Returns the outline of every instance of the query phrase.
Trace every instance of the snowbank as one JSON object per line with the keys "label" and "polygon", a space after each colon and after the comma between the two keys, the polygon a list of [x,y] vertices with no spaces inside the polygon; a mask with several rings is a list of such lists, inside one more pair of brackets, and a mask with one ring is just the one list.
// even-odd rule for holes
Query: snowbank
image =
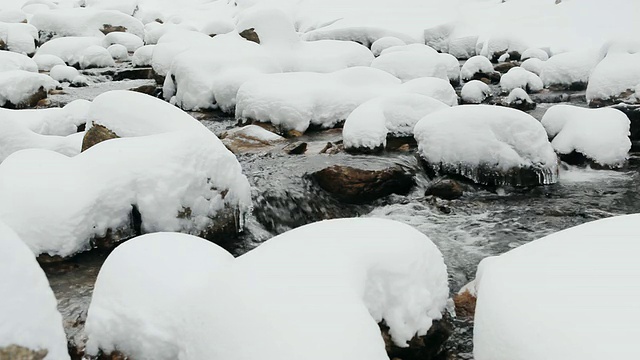
{"label": "snowbank", "polygon": [[[133,240],[114,251],[101,270],[87,320],[89,335],[88,351],[95,353],[98,347],[125,349],[132,348],[138,358],[173,359],[178,352],[185,359],[221,358],[250,359],[388,359],[377,323],[384,319],[396,344],[403,345],[416,334],[423,335],[442,314],[448,298],[447,274],[441,253],[426,236],[407,225],[384,219],[358,218],[325,221],[304,226],[275,237],[241,257],[233,259],[221,249],[193,238],[168,234],[156,234]],[[131,338],[129,328],[141,334],[140,341]],[[151,325],[140,333],[139,320]],[[254,339],[251,346],[240,346],[248,338]],[[157,249],[146,260],[150,249]],[[157,344],[168,352],[160,353]],[[166,279],[154,275],[166,273]],[[129,277],[132,270],[137,274]]]}
{"label": "snowbank", "polygon": [[127,49],[124,45],[118,44],[113,44],[107,48],[108,53],[109,53],[113,60],[118,60],[120,61],[128,59],[128,53]]}
{"label": "snowbank", "polygon": [[589,79],[586,93],[587,101],[591,102],[594,100],[622,100],[623,94],[629,91],[634,91],[635,87],[640,83],[640,52],[633,53],[621,52],[614,52],[607,55],[594,69]]}
{"label": "snowbank", "polygon": [[636,229],[640,216],[636,214],[599,220],[558,232],[514,249],[500,256],[483,260],[479,267],[482,271],[477,278],[478,297],[475,315],[474,340],[474,357],[478,360],[600,359],[625,357],[635,353],[635,344],[639,333],[636,325],[640,319],[640,308],[636,305],[640,289],[628,281],[640,277],[640,269],[636,261],[639,243]]}
{"label": "snowbank", "polygon": [[79,126],[86,123],[90,104],[87,100],[79,100],[81,99],[70,102],[62,108],[30,109],[26,110],[18,110],[0,109],[0,118],[4,120],[11,120],[41,135],[53,135],[64,136],[76,133]]}
{"label": "snowbank", "polygon": [[137,49],[133,54],[131,59],[133,66],[140,67],[151,66],[153,57],[153,53],[155,45],[146,45]]}
{"label": "snowbank", "polygon": [[589,109],[566,105],[556,105],[547,110],[541,121],[552,141],[551,144],[557,153],[567,155],[575,151],[583,155],[601,165],[614,167],[622,165],[626,160],[627,154],[631,147],[631,142],[629,138],[630,122],[626,115],[620,111],[612,108],[594,109]]}
{"label": "snowbank", "polygon": [[461,99],[463,103],[470,104],[479,104],[492,95],[491,90],[488,85],[481,81],[477,80],[472,80],[464,85],[461,91]]}
{"label": "snowbank", "polygon": [[386,146],[387,135],[399,136],[413,136],[413,129],[416,123],[425,116],[431,113],[449,107],[445,104],[427,96],[415,94],[396,94],[372,99],[357,107],[347,118],[342,131],[345,149],[358,149],[365,148],[371,150]]}
{"label": "snowbank", "polygon": [[76,77],[80,76],[79,71],[73,67],[68,66],[64,65],[55,65],[50,71],[49,75],[55,80],[59,82],[69,82],[69,83],[73,82]]}
{"label": "snowbank", "polygon": [[22,107],[33,101],[32,97],[44,91],[44,97],[46,97],[46,92],[60,86],[60,84],[47,75],[21,70],[8,71],[0,72],[0,106],[5,106]]}
{"label": "snowbank", "polygon": [[529,48],[522,53],[521,56],[520,61],[524,61],[528,59],[538,59],[542,61],[544,61],[548,60],[549,56],[549,54],[545,51],[541,49],[537,48]]}
{"label": "snowbank", "polygon": [[38,72],[38,66],[34,60],[25,55],[13,52],[7,51],[0,51],[0,72],[15,70],[22,70],[32,72]]}
{"label": "snowbank", "polygon": [[537,58],[529,58],[521,63],[520,67],[535,74],[539,76],[541,75],[544,67],[544,61],[541,60]]}
{"label": "snowbank", "polygon": [[[484,56],[493,61],[497,61],[501,56],[505,54],[509,56],[512,54],[522,54],[528,47],[517,35],[513,33],[509,35],[502,33],[501,35],[495,36],[490,36],[485,40],[479,40],[479,44],[482,44],[481,49],[478,54]],[[517,60],[520,58],[515,58],[513,60]],[[506,58],[510,60],[510,57]],[[506,61],[505,59],[500,61]]]}
{"label": "snowbank", "polygon": [[115,66],[115,62],[111,55],[109,51],[103,47],[98,45],[94,45],[86,48],[80,54],[79,64],[82,69],[92,68],[111,67]]}
{"label": "snowbank", "polygon": [[15,344],[33,350],[48,350],[45,360],[64,360],[69,359],[66,337],[62,325],[62,317],[57,309],[57,302],[44,273],[35,259],[34,255],[13,230],[0,221],[0,277],[0,281],[4,293],[0,298],[0,348]]}
{"label": "snowbank", "polygon": [[544,87],[542,80],[535,74],[520,67],[512,67],[507,73],[503,74],[500,80],[500,85],[503,92],[510,92],[517,88],[525,89],[528,92],[537,92],[543,89]]}
{"label": "snowbank", "polygon": [[[242,227],[242,219],[251,204],[248,182],[242,174],[238,161],[211,132],[187,114],[167,103],[147,95],[129,91],[111,91],[98,96],[90,106],[88,118],[95,124],[99,124],[109,129],[122,138],[103,142],[72,158],[44,150],[26,150],[12,154],[0,166],[0,217],[15,230],[36,254],[47,253],[51,255],[69,256],[90,248],[95,238],[113,243],[130,237],[138,232],[175,231],[213,236],[224,230],[233,232]],[[140,214],[141,226],[132,225],[132,205]],[[45,208],[40,205],[44,202],[49,205]]]}
{"label": "snowbank", "polygon": [[533,117],[523,112],[514,109],[484,105],[462,105],[433,113],[420,120],[413,131],[418,142],[420,155],[425,159],[435,172],[453,173],[464,176],[477,183],[488,185],[508,185],[522,186],[553,183],[557,181],[557,158],[547,138],[547,134],[541,124]]}

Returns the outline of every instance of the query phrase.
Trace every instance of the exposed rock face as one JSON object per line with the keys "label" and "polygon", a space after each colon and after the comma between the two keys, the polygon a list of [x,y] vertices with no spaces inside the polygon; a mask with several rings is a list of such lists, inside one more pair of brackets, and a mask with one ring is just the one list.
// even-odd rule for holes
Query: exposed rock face
{"label": "exposed rock face", "polygon": [[[582,91],[586,90],[587,86],[586,82],[577,81],[579,82],[574,82],[570,84],[553,84],[548,86],[548,89],[552,91],[566,91],[564,90],[573,91]],[[597,107],[599,106],[595,106],[593,107]]]}
{"label": "exposed rock face", "polygon": [[48,352],[47,350],[31,350],[27,348],[15,345],[10,345],[0,349],[0,359],[5,360],[42,360],[47,356]]}
{"label": "exposed rock face", "polygon": [[81,151],[83,152],[95,145],[101,142],[111,139],[119,138],[119,136],[109,129],[104,126],[98,124],[94,124],[85,134],[82,145]]}
{"label": "exposed rock face", "polygon": [[150,67],[138,67],[130,69],[124,69],[116,71],[113,76],[113,81],[119,81],[127,79],[133,80],[142,79],[154,79],[154,70]]}
{"label": "exposed rock face", "polygon": [[404,194],[408,193],[415,183],[412,174],[406,171],[399,166],[394,166],[379,170],[367,170],[359,169],[347,166],[335,165],[314,173],[311,175],[321,188],[343,201],[350,203],[361,203],[374,200],[395,193],[400,194]]}
{"label": "exposed rock face", "polygon": [[108,33],[115,32],[126,32],[127,30],[127,28],[123,26],[114,26],[110,24],[103,24],[103,28],[99,30],[104,34],[107,35]]}
{"label": "exposed rock face", "polygon": [[307,150],[308,144],[305,142],[295,142],[288,145],[283,149],[287,154],[292,155],[299,155],[304,154]]}
{"label": "exposed rock face", "polygon": [[495,71],[500,73],[503,74],[507,72],[512,68],[520,66],[518,62],[512,61],[514,62],[506,62],[495,65],[494,68]]}
{"label": "exposed rock face", "polygon": [[476,72],[468,81],[474,80],[478,80],[483,82],[487,84],[498,84],[500,81],[501,77],[501,73],[497,71],[493,71],[495,72],[486,73],[482,72]]}
{"label": "exposed rock face", "polygon": [[471,294],[468,290],[454,296],[453,299],[455,306],[456,315],[461,318],[474,318],[477,298]]}
{"label": "exposed rock face", "polygon": [[430,195],[447,200],[452,200],[460,198],[464,194],[464,190],[460,183],[454,180],[450,179],[443,179],[436,182],[429,186],[425,193],[426,197]]}
{"label": "exposed rock face", "polygon": [[445,311],[443,318],[434,322],[425,336],[416,336],[409,342],[407,347],[400,347],[394,344],[388,332],[389,328],[383,324],[379,324],[385,344],[385,347],[390,359],[407,360],[424,360],[441,359],[444,354],[446,340],[450,337],[453,332],[453,326],[450,315]]}
{"label": "exposed rock face", "polygon": [[249,41],[252,41],[256,43],[260,44],[260,39],[254,28],[248,28],[250,29],[246,29],[239,33],[239,35]]}

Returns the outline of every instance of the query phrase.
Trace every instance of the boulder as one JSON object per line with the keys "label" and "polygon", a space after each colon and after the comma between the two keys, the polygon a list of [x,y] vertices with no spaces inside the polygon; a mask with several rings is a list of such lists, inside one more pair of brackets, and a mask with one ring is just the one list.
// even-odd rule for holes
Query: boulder
{"label": "boulder", "polygon": [[445,344],[447,340],[453,333],[454,327],[450,316],[446,310],[442,318],[433,322],[426,335],[422,336],[414,336],[409,342],[407,347],[400,347],[394,344],[388,331],[388,327],[383,323],[379,324],[387,353],[390,359],[409,360],[423,360],[442,359],[445,352]]}
{"label": "boulder", "polygon": [[94,124],[85,134],[83,139],[81,151],[82,153],[91,147],[101,142],[111,139],[120,138],[117,134],[104,126],[98,124]]}
{"label": "boulder", "polygon": [[519,63],[515,61],[510,61],[512,62],[506,62],[497,64],[494,66],[494,70],[499,73],[503,74],[508,72],[511,68],[518,67]]}
{"label": "boulder", "polygon": [[431,184],[427,189],[424,196],[433,196],[447,200],[452,200],[460,198],[464,194],[464,190],[460,183],[454,180],[450,179],[443,179]]}
{"label": "boulder", "polygon": [[249,41],[256,42],[254,43],[260,44],[260,39],[254,28],[250,28],[244,30],[239,33],[239,35]]}
{"label": "boulder", "polygon": [[220,138],[225,146],[232,152],[235,154],[260,151],[270,148],[283,141],[285,139],[257,125],[247,125],[247,126],[230,130],[220,134]]}
{"label": "boulder", "polygon": [[348,166],[334,165],[314,173],[311,176],[321,188],[343,201],[349,203],[361,203],[371,201],[394,193],[399,194],[407,194],[415,184],[415,182],[412,174],[399,166],[393,166],[378,170],[368,170],[360,169]]}
{"label": "boulder", "polygon": [[455,306],[456,316],[460,318],[473,318],[475,313],[477,298],[468,291],[470,290],[464,290],[466,291],[456,294],[453,299]]}

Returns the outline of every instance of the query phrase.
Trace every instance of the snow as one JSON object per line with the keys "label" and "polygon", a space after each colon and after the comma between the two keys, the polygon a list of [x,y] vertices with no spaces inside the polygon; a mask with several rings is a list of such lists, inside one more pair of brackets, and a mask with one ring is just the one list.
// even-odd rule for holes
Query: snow
{"label": "snow", "polygon": [[427,51],[397,51],[387,52],[393,48],[387,49],[371,63],[371,67],[385,71],[397,77],[403,81],[406,81],[422,77],[436,77],[449,80],[459,81],[460,70],[458,61],[452,56],[448,54],[440,54]]}
{"label": "snow", "polygon": [[48,54],[38,54],[31,59],[36,62],[39,71],[50,71],[54,66],[59,65],[66,65],[64,61],[59,57],[54,55]]}
{"label": "snow", "polygon": [[503,74],[500,80],[500,85],[504,93],[505,92],[510,92],[514,89],[521,88],[529,92],[537,92],[543,89],[544,87],[542,80],[535,74],[520,67],[512,67],[507,73]]}
{"label": "snow", "polygon": [[492,95],[491,90],[488,85],[481,81],[477,80],[472,80],[464,85],[461,91],[461,98],[464,103],[471,104],[478,104],[482,103],[485,99]]}
{"label": "snow", "polygon": [[[384,319],[396,344],[403,345],[416,334],[426,334],[433,321],[440,318],[448,298],[447,274],[440,250],[424,235],[406,224],[384,219],[356,218],[324,221],[303,226],[270,239],[257,248],[235,259],[217,246],[176,234],[155,234],[132,240],[115,250],[101,269],[87,319],[89,335],[88,351],[95,354],[98,347],[125,349],[131,348],[139,359],[175,359],[178,353],[184,360],[210,358],[256,359],[388,359],[377,323]],[[132,339],[130,329],[136,329],[141,339]],[[150,325],[140,332],[139,320]],[[241,346],[248,338],[254,339],[251,346]]]}
{"label": "snow", "polygon": [[38,31],[33,25],[22,23],[5,23],[0,21],[0,38],[7,46],[7,50],[27,55],[30,55],[34,53],[36,48],[35,41],[38,37]]}
{"label": "snow", "polygon": [[[635,261],[639,242],[636,230],[640,215],[634,214],[598,220],[555,233],[512,250],[500,256],[483,260],[481,277],[477,278],[478,297],[475,315],[474,340],[474,357],[478,360],[596,359],[625,357],[635,353],[635,343],[639,333],[635,325],[640,319],[640,310],[637,305],[640,289],[628,281],[640,277],[640,269]],[[594,344],[607,344],[607,346],[594,346]]]}
{"label": "snow", "polygon": [[191,49],[203,51],[203,56],[208,55],[206,50],[214,39],[204,34],[195,31],[179,30],[175,30],[167,33],[162,36],[154,48],[152,56],[152,65],[155,72],[162,76],[166,76],[170,69],[176,57],[183,52]]}
{"label": "snow", "polygon": [[22,23],[27,21],[27,19],[26,15],[23,11],[19,10],[3,10],[5,11],[0,10],[0,22],[11,23]]}
{"label": "snow", "polygon": [[634,90],[636,85],[640,84],[640,52],[631,53],[623,52],[614,52],[608,54],[594,69],[589,79],[586,93],[587,101],[590,102],[597,99],[607,100],[620,98],[623,93],[629,90]]}
{"label": "snow", "polygon": [[90,46],[94,46],[101,45],[101,41],[99,38],[91,37],[64,37],[51,40],[42,45],[36,52],[36,57],[42,55],[53,55],[58,57],[68,64],[72,66],[79,63],[81,59],[83,51]]}
{"label": "snow", "polygon": [[467,81],[473,78],[475,74],[479,73],[490,74],[494,72],[494,68],[489,59],[484,56],[477,55],[470,58],[464,63],[461,69],[461,76],[462,80]]}
{"label": "snow", "polygon": [[[159,99],[133,91],[111,91],[98,96],[91,104],[87,118],[110,129],[122,138],[103,142],[72,158],[49,151],[36,149],[20,151],[9,156],[0,166],[0,218],[13,228],[36,254],[46,253],[52,255],[69,256],[89,248],[91,238],[104,236],[110,228],[116,235],[119,231],[129,231],[132,205],[136,205],[141,215],[143,232],[174,231],[199,234],[212,225],[215,217],[225,212],[235,213],[240,223],[251,205],[249,186],[237,160],[211,132],[189,115]],[[185,208],[190,210],[189,216],[178,216]],[[48,204],[46,208],[40,205],[44,202]]]}
{"label": "snow", "polygon": [[448,45],[448,50],[447,52],[458,59],[468,59],[477,55],[476,47],[478,36],[465,36],[453,39],[450,39]]}
{"label": "snow", "polygon": [[144,44],[143,40],[139,37],[135,35],[125,32],[111,32],[106,35],[103,40],[103,46],[108,47],[114,44],[119,44],[125,46],[128,52],[135,52],[139,48],[143,46]]}
{"label": "snow", "polygon": [[414,130],[420,155],[433,166],[457,166],[466,169],[474,169],[480,166],[488,166],[499,171],[507,171],[514,168],[531,167],[541,167],[548,170],[551,175],[547,183],[555,182],[557,175],[557,159],[553,149],[547,138],[547,134],[541,124],[533,117],[521,111],[509,108],[485,105],[462,105],[433,113],[420,120]]}
{"label": "snow", "polygon": [[26,101],[42,87],[46,92],[60,86],[60,84],[47,75],[20,70],[13,70],[9,71],[0,72],[0,106],[4,106],[8,103],[15,105],[19,105]]}
{"label": "snow", "polygon": [[563,53],[552,56],[545,62],[540,76],[545,86],[556,85],[570,85],[574,83],[582,83],[586,84],[593,69],[601,59],[596,52],[589,50],[576,51]]}
{"label": "snow", "polygon": [[22,54],[17,53],[8,51],[0,51],[0,72],[16,70],[22,70],[32,72],[38,72],[38,67],[35,61],[27,56]]}
{"label": "snow", "polygon": [[449,107],[442,102],[427,96],[407,93],[409,94],[397,94],[375,98],[364,103],[356,108],[347,118],[342,131],[345,149],[364,148],[373,149],[386,146],[387,135],[400,136],[413,136],[413,129],[416,123],[425,116],[431,113]]}
{"label": "snow", "polygon": [[524,89],[520,88],[514,88],[509,94],[506,98],[505,100],[507,104],[513,104],[517,102],[533,103],[532,99],[530,97]]}
{"label": "snow", "polygon": [[225,132],[227,136],[232,135],[239,135],[246,139],[248,138],[253,140],[265,142],[270,142],[283,140],[284,138],[261,127],[256,125],[247,125],[242,127],[232,129]]}
{"label": "snow", "polygon": [[539,76],[541,75],[544,67],[544,61],[541,60],[537,58],[529,58],[521,63],[520,67],[535,74]]}
{"label": "snow", "polygon": [[394,37],[383,37],[372,43],[371,48],[372,53],[377,57],[381,54],[381,52],[390,47],[406,45],[404,41],[398,38]]}
{"label": "snow", "polygon": [[[23,124],[10,118],[5,118],[0,121],[0,129],[1,133],[0,138],[0,163],[12,154],[20,150],[29,149],[45,149],[57,152],[64,155],[71,156],[79,154],[82,145],[83,133],[66,136],[46,135],[42,135],[30,129]],[[5,115],[4,111],[0,113]]]}
{"label": "snow", "polygon": [[538,59],[542,61],[544,61],[548,60],[549,56],[547,52],[541,49],[537,48],[529,48],[522,53],[521,56],[520,61],[524,61],[528,59]]}
{"label": "snow", "polygon": [[408,81],[402,85],[399,91],[416,93],[434,98],[450,106],[454,106],[458,104],[458,98],[454,88],[448,81],[439,78],[429,77],[424,77]]}
{"label": "snow", "polygon": [[69,83],[73,82],[76,77],[80,76],[79,71],[73,67],[68,66],[64,65],[55,65],[50,71],[50,76],[55,80],[61,82],[69,82]]}
{"label": "snow", "polygon": [[109,51],[103,47],[98,45],[94,45],[86,48],[80,54],[79,64],[82,69],[92,68],[111,67],[115,66],[115,62],[112,57]]}
{"label": "snow", "polygon": [[497,36],[489,36],[485,41],[479,40],[479,43],[482,43],[482,47],[479,54],[493,60],[496,56],[496,55],[502,52],[508,54],[512,52],[517,52],[521,54],[527,49],[527,45],[515,35],[507,35],[502,32]]}
{"label": "snow", "polygon": [[75,100],[61,108],[32,109],[22,110],[18,110],[0,109],[0,118],[7,120],[12,120],[41,135],[55,135],[64,136],[76,133],[78,126],[86,123],[90,102],[83,100]]}
{"label": "snow", "polygon": [[0,348],[12,345],[17,345],[34,350],[46,349],[48,353],[44,360],[64,360],[69,359],[66,337],[62,325],[62,317],[57,309],[57,301],[50,287],[45,274],[40,267],[33,254],[12,229],[0,221],[0,277],[0,281],[4,293],[0,298]]}
{"label": "snow", "polygon": [[124,45],[118,44],[113,44],[107,48],[107,50],[112,58],[115,60],[121,60],[119,61],[126,60],[128,57],[128,53],[127,49]]}
{"label": "snow", "polygon": [[85,0],[85,7],[90,8],[105,10],[115,10],[123,13],[129,15],[133,15],[138,5],[139,0]]}
{"label": "snow", "polygon": [[153,54],[155,45],[146,45],[137,49],[132,56],[131,61],[134,66],[139,67],[150,66],[152,63]]}
{"label": "snow", "polygon": [[630,122],[626,115],[620,111],[612,108],[590,109],[567,105],[556,105],[547,110],[541,121],[552,141],[551,143],[557,153],[564,154],[569,154],[575,150],[601,165],[616,167],[624,164],[627,158],[627,154],[631,147],[631,141],[629,140]]}
{"label": "snow", "polygon": [[55,9],[48,11],[43,11],[35,13],[29,23],[34,26],[41,32],[53,34],[62,37],[74,36],[81,37],[87,36],[92,37],[103,38],[104,36],[100,30],[106,25],[110,25],[116,27],[124,27],[125,31],[141,38],[144,38],[144,28],[142,23],[137,19],[118,11],[78,7],[76,8]]}

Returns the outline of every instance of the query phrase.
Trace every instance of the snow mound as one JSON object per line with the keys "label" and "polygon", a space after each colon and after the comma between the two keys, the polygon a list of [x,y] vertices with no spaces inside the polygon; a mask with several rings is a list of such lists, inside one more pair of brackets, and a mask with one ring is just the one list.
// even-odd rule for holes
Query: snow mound
{"label": "snow mound", "polygon": [[372,43],[371,50],[375,57],[379,56],[385,49],[392,47],[397,46],[407,45],[404,41],[398,38],[394,37],[384,37],[379,39]]}
{"label": "snow mound", "polygon": [[155,45],[146,45],[137,49],[133,54],[131,60],[133,65],[137,67],[143,67],[152,65],[153,53]]}
{"label": "snow mound", "polygon": [[17,107],[22,107],[28,102],[33,95],[42,91],[46,92],[60,86],[60,84],[47,75],[21,70],[8,71],[0,72],[0,106],[7,106],[11,105]]}
{"label": "snow mound", "polygon": [[364,148],[372,150],[386,146],[386,141],[388,134],[398,137],[413,136],[413,129],[418,121],[428,114],[449,107],[442,102],[427,96],[416,94],[395,94],[391,95],[375,98],[364,103],[356,108],[346,119],[343,130],[344,145],[347,150]]}
{"label": "snow mound", "polygon": [[0,109],[0,118],[4,120],[11,120],[41,135],[53,135],[66,136],[76,133],[79,126],[86,123],[90,104],[90,101],[80,99],[71,102],[62,108],[31,109],[25,110],[18,110]]}
{"label": "snow mound", "polygon": [[[152,65],[155,72],[163,77],[167,75],[174,61],[178,55],[189,50],[201,50],[204,56],[210,55],[208,50],[212,41],[216,40],[204,34],[195,31],[179,30],[168,32],[160,38],[154,48],[152,56]],[[192,57],[195,55],[192,53]]]}
{"label": "snow mound", "polygon": [[456,82],[459,81],[460,72],[458,60],[454,57],[448,54],[440,54],[427,51],[388,51],[394,48],[387,49],[371,63],[371,67],[385,71],[397,77],[403,81],[406,81],[422,77],[436,77]]}
{"label": "snow mound", "polygon": [[26,13],[20,10],[0,10],[0,22],[11,23],[25,23],[27,22],[27,18]]}
{"label": "snow mound", "polygon": [[497,61],[499,57],[505,54],[508,56],[512,53],[522,54],[527,48],[526,44],[519,38],[515,36],[501,35],[496,36],[491,36],[484,40],[479,40],[479,44],[483,44],[479,54],[480,55],[485,56],[493,61]]}
{"label": "snow mound", "polygon": [[[100,271],[87,321],[89,336],[88,351],[94,353],[101,347],[108,349],[132,349],[138,358],[175,359],[177,353],[186,360],[233,357],[239,359],[388,359],[378,323],[384,319],[395,343],[402,346],[416,334],[425,335],[435,319],[440,319],[448,298],[447,273],[440,251],[425,235],[407,225],[385,219],[358,218],[332,220],[306,225],[272,238],[236,260],[223,250],[202,240],[169,234],[155,234],[135,239],[115,250]],[[131,338],[129,328],[141,334],[140,342]],[[251,346],[239,346],[248,337],[256,339]],[[139,321],[152,325],[140,331]],[[151,274],[167,274],[163,278]]]}
{"label": "snow mound", "polygon": [[57,38],[47,42],[40,47],[36,53],[36,57],[43,55],[53,55],[61,59],[66,63],[71,66],[78,64],[81,60],[82,54],[86,48],[101,45],[101,41],[99,38],[91,37],[64,37],[62,38]]}
{"label": "snow mound", "polygon": [[[12,154],[20,150],[29,149],[44,149],[54,151],[67,156],[73,156],[80,153],[84,133],[82,133],[66,136],[44,135],[38,133],[30,129],[24,124],[10,118],[0,119],[0,163]],[[3,110],[0,114],[5,115]],[[2,109],[7,111],[11,110]]]}
{"label": "snow mound", "polygon": [[502,185],[506,184],[521,186],[553,183],[557,181],[557,158],[547,138],[547,134],[541,124],[533,117],[521,111],[509,108],[484,105],[462,105],[433,113],[420,120],[414,130],[415,137],[418,143],[420,155],[425,159],[435,172],[453,173],[464,176],[475,182],[486,185]]}
{"label": "snow mound", "polygon": [[463,103],[470,104],[479,104],[492,95],[491,89],[488,85],[481,81],[477,80],[472,80],[464,85],[461,91],[461,98]]}
{"label": "snow mound", "polygon": [[[122,138],[105,141],[72,158],[49,151],[32,149],[11,154],[0,166],[0,218],[15,230],[36,254],[47,253],[51,255],[68,256],[90,248],[95,238],[115,242],[129,238],[138,232],[176,231],[212,236],[213,225],[220,225],[232,232],[242,228],[242,219],[251,204],[249,186],[237,160],[211,132],[189,115],[159,99],[133,91],[111,91],[98,96],[90,106],[88,118],[92,121],[87,128],[99,123]],[[142,222],[137,229],[132,224],[132,213],[134,205]],[[44,202],[48,203],[47,211],[40,205]],[[36,223],[30,220],[35,217],[40,220]]]}
{"label": "snow mound", "polygon": [[36,27],[41,33],[41,41],[46,41],[53,37],[64,37],[73,36],[82,37],[86,36],[102,38],[106,32],[113,29],[130,33],[141,38],[144,38],[144,28],[142,23],[137,19],[118,11],[110,10],[103,10],[79,7],[77,8],[67,8],[53,9],[49,11],[43,11],[35,13],[31,19],[30,24]]}
{"label": "snow mound", "polygon": [[439,78],[429,77],[424,77],[408,81],[403,84],[399,91],[415,93],[431,97],[444,103],[450,106],[454,106],[458,104],[458,98],[455,90],[450,82]]}
{"label": "snow mound", "polygon": [[591,102],[594,100],[622,100],[623,94],[626,92],[635,90],[635,86],[640,83],[640,52],[633,53],[621,52],[614,52],[608,54],[594,69],[589,79],[586,93],[587,101]]}
{"label": "snow mound", "polygon": [[59,65],[66,65],[64,61],[59,57],[54,55],[46,54],[35,55],[32,59],[36,62],[39,71],[50,71],[54,66]]}
{"label": "snow mound", "polygon": [[13,52],[7,51],[0,51],[0,72],[16,70],[21,70],[38,73],[38,66],[36,62],[32,59],[25,55]]}
{"label": "snow mound", "polygon": [[79,64],[82,69],[93,68],[111,67],[115,66],[115,62],[111,55],[109,51],[103,47],[98,45],[94,45],[86,48],[80,54]]}
{"label": "snow mound", "polygon": [[24,23],[5,23],[0,20],[0,39],[6,46],[7,50],[27,55],[31,55],[35,53],[36,47],[35,41],[38,39],[38,30],[33,25]]}
{"label": "snow mound", "polygon": [[563,53],[552,56],[545,62],[540,76],[545,86],[559,85],[567,87],[580,84],[585,85],[588,83],[591,72],[600,60],[597,52],[586,50],[581,51],[575,51]]}
{"label": "snow mound", "polygon": [[520,67],[535,74],[539,76],[541,75],[544,67],[544,61],[541,60],[537,58],[529,58],[521,63]]}
{"label": "snow mound", "polygon": [[524,61],[528,59],[538,59],[542,61],[545,61],[549,59],[549,56],[547,52],[541,49],[537,48],[529,48],[522,53],[520,59],[522,61]]}
{"label": "snow mound", "polygon": [[107,48],[107,50],[112,58],[112,59],[117,60],[121,60],[119,61],[126,60],[128,57],[128,53],[127,49],[124,45],[118,44],[113,44]]}
{"label": "snow mound", "polygon": [[533,103],[532,99],[530,97],[524,89],[520,88],[514,88],[509,94],[506,98],[505,100],[507,104],[513,104],[517,102]]}
{"label": "snow mound", "polygon": [[490,74],[494,72],[494,68],[489,59],[484,56],[477,55],[470,58],[464,63],[461,69],[461,76],[462,80],[467,81],[473,79],[475,75],[480,73],[485,74]]}
{"label": "snow mound", "polygon": [[104,37],[103,42],[103,47],[108,47],[115,44],[119,44],[125,46],[128,52],[135,52],[139,48],[143,46],[144,44],[143,40],[139,37],[133,34],[125,32],[110,32]]}
{"label": "snow mound", "polygon": [[3,290],[3,294],[0,298],[0,348],[15,344],[33,350],[48,350],[45,360],[64,360],[69,359],[66,337],[62,325],[62,317],[57,309],[57,302],[53,292],[50,287],[46,276],[37,262],[33,254],[13,230],[0,220],[0,276]]}
{"label": "snow mound", "polygon": [[115,10],[123,13],[129,15],[133,15],[135,11],[141,1],[139,0],[85,0],[85,7],[90,8],[105,10]]}
{"label": "snow mound", "polygon": [[547,110],[541,121],[552,141],[551,144],[557,153],[566,155],[575,151],[583,155],[601,165],[614,167],[623,165],[627,158],[627,154],[631,147],[631,141],[629,140],[630,122],[626,115],[621,111],[611,108],[589,109],[566,105],[556,105]]}
{"label": "snow mound", "polygon": [[68,66],[64,65],[55,65],[50,71],[50,76],[55,80],[61,82],[67,82],[71,83],[76,77],[80,76],[79,71],[73,67]]}
{"label": "snow mound", "polygon": [[538,92],[544,88],[543,81],[535,74],[520,67],[512,67],[507,73],[503,74],[500,80],[500,85],[503,92],[510,92],[517,88],[525,89],[528,92]]}
{"label": "snow mound", "polygon": [[[555,233],[512,250],[500,256],[486,259],[481,262],[477,279],[478,297],[475,315],[474,338],[474,357],[478,360],[600,359],[625,357],[635,352],[635,342],[639,334],[636,325],[640,318],[640,310],[637,305],[638,287],[628,281],[640,277],[640,270],[635,259],[640,245],[636,229],[640,216],[636,214],[598,220]],[[601,343],[608,346],[592,346]]]}

